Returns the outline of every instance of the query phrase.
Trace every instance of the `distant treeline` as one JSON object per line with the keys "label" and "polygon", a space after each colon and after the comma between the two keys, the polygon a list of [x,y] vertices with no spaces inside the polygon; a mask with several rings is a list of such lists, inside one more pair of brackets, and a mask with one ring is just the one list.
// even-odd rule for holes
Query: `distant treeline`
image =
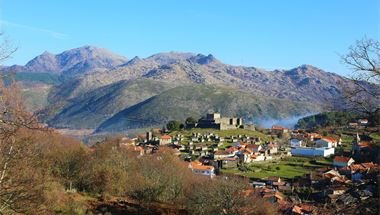
{"label": "distant treeline", "polygon": [[351,122],[356,122],[356,120],[362,117],[357,113],[349,112],[326,112],[318,114],[302,118],[298,121],[295,127],[298,128],[306,129],[322,127],[331,126],[344,126]]}

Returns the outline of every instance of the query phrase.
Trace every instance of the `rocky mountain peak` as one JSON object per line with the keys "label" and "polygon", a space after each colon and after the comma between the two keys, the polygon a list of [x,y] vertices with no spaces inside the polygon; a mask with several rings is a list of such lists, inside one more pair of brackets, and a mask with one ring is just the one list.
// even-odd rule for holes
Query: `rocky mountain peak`
{"label": "rocky mountain peak", "polygon": [[190,61],[203,65],[214,63],[218,63],[221,61],[218,61],[212,54],[206,55],[208,56],[201,54],[199,54],[195,56],[191,58],[190,57]]}
{"label": "rocky mountain peak", "polygon": [[152,60],[158,63],[159,64],[171,64],[176,63],[180,61],[186,60],[195,55],[191,53],[175,52],[171,51],[173,52],[165,52],[156,54],[151,56],[146,59],[148,60]]}

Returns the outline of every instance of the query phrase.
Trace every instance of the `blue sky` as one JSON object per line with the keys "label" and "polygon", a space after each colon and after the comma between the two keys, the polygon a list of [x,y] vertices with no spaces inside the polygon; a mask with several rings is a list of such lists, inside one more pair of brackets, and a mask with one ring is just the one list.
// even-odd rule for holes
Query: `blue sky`
{"label": "blue sky", "polygon": [[265,0],[260,1],[248,0],[182,0],[136,0],[132,1],[60,0],[0,0],[0,28],[19,50],[5,64],[24,64],[32,58],[46,50],[56,54],[65,50],[85,45],[93,45],[103,47],[131,58],[135,56],[145,57],[159,52],[176,51],[208,54],[211,53],[225,63],[259,67],[269,69],[288,69],[304,64],[310,64],[332,72],[349,75],[349,71],[340,61],[338,54],[346,52],[348,47],[356,40],[366,36],[371,38],[380,39],[380,0],[321,0],[317,1],[307,0]]}

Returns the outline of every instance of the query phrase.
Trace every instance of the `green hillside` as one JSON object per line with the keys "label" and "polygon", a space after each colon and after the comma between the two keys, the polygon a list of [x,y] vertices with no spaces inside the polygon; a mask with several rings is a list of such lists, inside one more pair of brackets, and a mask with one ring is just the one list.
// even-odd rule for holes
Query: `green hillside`
{"label": "green hillside", "polygon": [[[121,81],[89,92],[73,99],[60,101],[55,103],[47,108],[51,112],[56,114],[53,118],[48,119],[48,123],[58,127],[81,128],[95,128],[98,126],[105,120],[124,109],[141,102],[153,96],[170,88],[169,84],[157,81],[147,80],[140,79],[142,80],[126,81]],[[66,92],[62,92],[63,95]]]}
{"label": "green hillside", "polygon": [[2,75],[3,81],[7,84],[8,84],[13,80],[29,84],[36,84],[36,83],[52,85],[57,85],[61,82],[58,74],[47,73],[41,72],[40,73],[34,72],[33,73],[29,72],[20,72],[16,73],[6,73]]}
{"label": "green hillside", "polygon": [[135,105],[125,109],[112,117],[99,126],[98,131],[119,131],[141,127],[158,126],[165,124],[168,120],[179,120],[183,121],[186,117],[191,116],[199,117],[209,112],[217,111],[226,116],[241,116],[248,120],[251,120],[257,117],[266,118],[278,118],[302,114],[318,110],[318,108],[310,104],[278,99],[273,99],[258,97],[250,93],[234,89],[210,86],[202,85],[188,85],[190,86],[177,87],[166,91],[160,94]]}
{"label": "green hillside", "polygon": [[33,86],[25,88],[22,92],[22,96],[24,97],[24,103],[27,109],[32,112],[37,111],[42,109],[48,105],[48,101],[47,98],[51,85],[43,85],[41,86]]}
{"label": "green hillside", "polygon": [[352,122],[356,122],[359,117],[360,117],[359,114],[351,112],[326,112],[322,113],[306,117],[303,118],[298,121],[296,125],[297,128],[314,128],[330,126],[344,126],[348,125],[348,123]]}
{"label": "green hillside", "polygon": [[14,81],[15,81],[21,84],[23,99],[24,97],[24,103],[27,109],[32,112],[45,108],[48,104],[48,95],[52,86],[61,84],[61,81],[59,75],[50,73],[42,72],[19,72],[15,73],[11,72],[3,72],[1,77],[6,85],[8,85]]}

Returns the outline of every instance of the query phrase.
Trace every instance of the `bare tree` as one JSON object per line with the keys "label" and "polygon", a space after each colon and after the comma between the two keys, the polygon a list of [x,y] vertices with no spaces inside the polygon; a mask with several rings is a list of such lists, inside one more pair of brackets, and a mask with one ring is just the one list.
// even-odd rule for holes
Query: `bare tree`
{"label": "bare tree", "polygon": [[2,33],[0,33],[0,37],[2,38],[2,41],[0,45],[0,63],[5,60],[9,58],[15,51],[16,53],[17,48],[13,47],[7,38],[4,38],[4,34]]}
{"label": "bare tree", "polygon": [[[27,112],[24,108],[20,92],[18,89],[17,84],[13,83],[6,87],[2,81],[3,76],[0,75],[0,214],[15,213],[26,213],[36,211],[40,204],[36,202],[41,200],[40,196],[42,189],[40,189],[41,176],[36,168],[36,159],[40,150],[33,144],[37,141],[33,137],[33,132],[29,131],[41,128],[32,114]],[[10,57],[10,55],[16,51],[16,48],[12,48],[7,40],[3,40],[0,44],[0,62]]]}
{"label": "bare tree", "polygon": [[350,47],[348,53],[345,55],[341,56],[342,62],[350,67],[353,72],[351,77],[355,87],[347,88],[346,93],[347,104],[349,109],[365,114],[371,119],[374,120],[379,117],[380,111],[380,42],[373,39],[364,38],[360,40],[357,40],[355,44]]}

